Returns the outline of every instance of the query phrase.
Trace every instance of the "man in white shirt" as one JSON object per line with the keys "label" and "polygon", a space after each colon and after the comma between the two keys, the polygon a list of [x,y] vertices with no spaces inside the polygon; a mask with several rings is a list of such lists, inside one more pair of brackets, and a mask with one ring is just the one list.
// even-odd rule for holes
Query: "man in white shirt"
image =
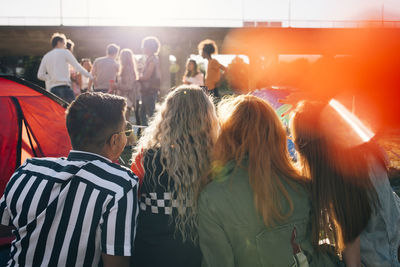
{"label": "man in white shirt", "polygon": [[94,77],[82,67],[69,50],[65,49],[66,39],[64,34],[56,33],[51,37],[51,42],[53,49],[43,56],[37,75],[39,79],[46,82],[46,88],[61,98],[68,102],[73,101],[75,97],[71,88],[71,82],[70,77],[69,64],[73,66],[74,69],[90,79]]}
{"label": "man in white shirt", "polygon": [[[93,64],[91,73],[93,76],[93,90],[96,92],[100,92],[107,93],[110,88],[110,83],[114,82],[117,74],[119,70],[119,65],[115,60],[118,55],[119,51],[119,47],[115,44],[111,44],[107,46],[106,54],[108,54],[104,57],[96,58]],[[88,88],[90,90],[92,84],[90,81]]]}

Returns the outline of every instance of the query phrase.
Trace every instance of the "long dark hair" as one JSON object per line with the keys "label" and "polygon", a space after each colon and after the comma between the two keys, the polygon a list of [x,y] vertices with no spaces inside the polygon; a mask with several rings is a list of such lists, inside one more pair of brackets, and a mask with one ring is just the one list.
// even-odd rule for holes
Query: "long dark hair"
{"label": "long dark hair", "polygon": [[[199,73],[198,66],[196,61],[192,59],[191,59],[189,60],[188,61],[186,66],[186,70],[184,76],[187,77],[194,77]],[[194,68],[193,71],[189,71],[189,67],[188,67],[190,63],[193,63],[194,64]]]}
{"label": "long dark hair", "polygon": [[[372,143],[346,147],[341,146],[322,129],[320,117],[325,106],[320,103],[303,102],[298,106],[292,122],[294,130],[295,144],[300,157],[300,162],[303,168],[303,174],[311,178],[312,211],[312,242],[316,249],[323,249],[319,244],[320,240],[328,239],[330,244],[334,244],[337,252],[341,253],[347,244],[353,242],[366,227],[371,216],[374,207],[378,200],[369,175],[369,164],[372,154],[381,159],[379,154]],[[336,127],[332,125],[331,131],[335,131]],[[334,123],[340,124],[340,120]]]}

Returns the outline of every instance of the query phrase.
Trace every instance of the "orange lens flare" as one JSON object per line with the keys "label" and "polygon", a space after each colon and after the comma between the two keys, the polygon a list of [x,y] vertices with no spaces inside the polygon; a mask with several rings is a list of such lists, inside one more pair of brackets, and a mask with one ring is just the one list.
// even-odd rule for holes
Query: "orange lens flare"
{"label": "orange lens flare", "polygon": [[334,99],[331,99],[329,103],[329,104],[340,116],[357,134],[361,139],[364,142],[368,142],[374,135],[374,133],[369,129],[351,112],[344,106],[341,103]]}

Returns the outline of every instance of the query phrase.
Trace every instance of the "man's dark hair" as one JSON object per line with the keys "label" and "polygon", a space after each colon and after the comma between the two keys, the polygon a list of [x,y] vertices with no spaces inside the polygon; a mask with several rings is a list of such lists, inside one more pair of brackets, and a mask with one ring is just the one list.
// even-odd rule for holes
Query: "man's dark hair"
{"label": "man's dark hair", "polygon": [[152,52],[153,54],[157,55],[159,52],[160,46],[160,42],[157,37],[151,36],[147,37],[142,40],[142,48],[145,48]]}
{"label": "man's dark hair", "polygon": [[58,42],[62,41],[66,42],[66,36],[64,34],[60,33],[54,33],[51,38],[51,44],[53,48],[57,46]]}
{"label": "man's dark hair", "polygon": [[209,55],[211,55],[215,53],[218,53],[217,45],[216,45],[215,41],[208,39],[206,39],[199,43],[198,48],[199,51],[203,51]]}
{"label": "man's dark hair", "polygon": [[115,95],[100,93],[85,93],[80,95],[71,103],[66,112],[66,124],[73,149],[83,150],[95,147],[100,148],[107,142],[109,137],[120,130],[119,128],[125,119],[126,99]]}
{"label": "man's dark hair", "polygon": [[66,48],[71,51],[73,50],[71,49],[73,49],[75,45],[73,41],[69,39],[68,39],[66,43]]}
{"label": "man's dark hair", "polygon": [[107,47],[107,55],[114,55],[118,54],[120,47],[118,45],[114,44],[109,44]]}

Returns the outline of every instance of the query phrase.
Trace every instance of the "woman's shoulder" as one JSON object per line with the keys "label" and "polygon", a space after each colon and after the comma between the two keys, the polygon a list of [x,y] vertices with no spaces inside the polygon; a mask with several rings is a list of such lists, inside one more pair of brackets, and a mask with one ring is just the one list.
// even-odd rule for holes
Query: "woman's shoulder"
{"label": "woman's shoulder", "polygon": [[204,189],[201,194],[205,196],[210,197],[217,198],[224,197],[232,192],[237,188],[241,188],[240,190],[244,189],[239,181],[240,180],[247,180],[242,178],[249,175],[242,168],[235,166],[234,162],[230,162],[224,166],[218,167],[214,167],[214,172],[212,180]]}
{"label": "woman's shoulder", "polygon": [[156,157],[160,155],[158,155],[160,151],[160,150],[156,148],[151,148],[146,150],[142,152],[143,156],[143,159],[146,160],[153,160],[155,156]]}
{"label": "woman's shoulder", "polygon": [[221,64],[218,62],[219,61],[213,58],[211,58],[208,62],[208,64],[212,66],[217,66]]}

